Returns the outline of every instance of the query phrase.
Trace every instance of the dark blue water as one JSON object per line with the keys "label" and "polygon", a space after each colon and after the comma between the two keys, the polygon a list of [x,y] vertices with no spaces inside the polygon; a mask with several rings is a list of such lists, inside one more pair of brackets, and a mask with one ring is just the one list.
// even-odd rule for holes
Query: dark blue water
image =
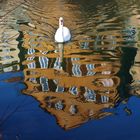
{"label": "dark blue water", "polygon": [[[88,139],[87,140],[95,139],[96,140],[106,139],[104,140],[119,140],[117,139],[138,140],[139,138],[139,132],[140,124],[139,120],[140,112],[139,110],[140,102],[138,97],[131,97],[127,104],[121,104],[117,107],[110,110],[109,111],[115,112],[115,115],[111,116],[98,120],[92,120],[88,122],[77,128],[70,130],[66,131],[61,128],[57,125],[54,117],[46,112],[39,108],[39,104],[36,100],[29,96],[23,95],[20,91],[26,87],[22,82],[6,83],[1,81],[0,85],[1,85],[0,101],[1,111],[0,109],[1,119],[0,117],[1,123],[1,134],[4,140],[32,140],[49,139],[58,140],[62,139],[75,140],[79,139],[82,140]],[[8,77],[13,75],[11,72],[7,74],[1,74],[1,79],[3,80]],[[125,107],[131,109],[132,114],[128,115],[124,110]],[[18,72],[13,74],[19,76],[23,76],[23,72]]]}

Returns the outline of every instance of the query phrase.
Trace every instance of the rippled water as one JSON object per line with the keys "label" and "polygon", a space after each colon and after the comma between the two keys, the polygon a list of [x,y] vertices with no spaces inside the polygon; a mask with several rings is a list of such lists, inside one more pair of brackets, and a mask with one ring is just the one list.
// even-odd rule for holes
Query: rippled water
{"label": "rippled water", "polygon": [[[4,99],[7,103],[7,98],[11,98],[7,90],[10,84],[11,88],[16,87],[12,94],[17,94],[12,98],[13,102],[6,105],[3,101],[0,105],[5,106],[1,113],[0,122],[8,121],[11,115],[10,123],[14,123],[15,119],[14,115],[19,118],[18,112],[16,108],[24,108],[23,116],[27,117],[29,113],[26,109],[31,109],[24,105],[18,103],[25,98],[25,102],[31,97],[27,104],[38,103],[40,108],[32,104],[31,108],[37,108],[34,113],[39,121],[43,116],[45,122],[53,129],[57,129],[56,134],[57,138],[53,136],[44,136],[43,130],[46,129],[49,135],[48,126],[42,128],[38,123],[40,130],[35,130],[39,132],[36,138],[29,135],[20,128],[25,128],[24,120],[20,121],[21,125],[17,126],[18,133],[14,133],[8,137],[4,129],[8,128],[0,123],[0,138],[11,139],[30,139],[39,140],[37,138],[67,139],[68,135],[58,129],[62,128],[65,130],[70,130],[71,135],[71,139],[77,139],[79,134],[80,139],[86,139],[90,140],[94,134],[88,134],[90,129],[103,128],[111,129],[105,125],[107,118],[116,119],[111,123],[114,127],[116,122],[120,122],[122,128],[127,129],[127,120],[126,116],[133,117],[137,120],[138,116],[135,116],[135,112],[139,113],[137,107],[140,102],[138,98],[140,93],[140,72],[139,64],[140,60],[139,41],[140,13],[139,8],[140,4],[138,0],[130,1],[121,0],[117,1],[113,0],[100,1],[94,0],[56,0],[42,0],[38,1],[34,0],[16,0],[12,1],[8,0],[6,1],[1,1],[0,12],[0,55],[1,89],[7,95]],[[70,42],[63,44],[57,44],[54,40],[54,34],[58,26],[58,18],[63,15],[65,25],[71,29],[72,38]],[[103,135],[106,139],[114,139],[115,135],[109,136],[104,132]],[[122,138],[130,139],[129,135],[122,135],[121,131],[117,134]],[[30,119],[26,122],[28,127],[33,129],[27,122],[30,121],[35,124],[35,118]],[[131,132],[131,137],[138,139],[135,132]],[[8,112],[10,104],[13,110],[12,114]],[[46,111],[39,116],[38,109]],[[18,99],[17,107],[13,107],[13,103]],[[54,123],[53,116],[55,116],[58,126]],[[116,127],[112,132],[120,131]],[[74,127],[78,129],[78,133],[76,135]],[[45,117],[47,113],[52,114]],[[97,129],[96,134],[101,131]],[[97,124],[97,120],[102,123]],[[95,127],[90,125],[95,123]],[[134,128],[130,124],[129,128]],[[102,138],[96,136],[95,139]],[[123,113],[125,116],[120,117]],[[136,120],[133,124],[138,123]],[[22,97],[18,97],[19,93]],[[84,130],[85,134],[81,134]],[[48,122],[49,118],[52,121]],[[59,137],[59,132],[62,135]],[[35,134],[31,131],[30,133]],[[22,89],[22,94],[20,93]]]}

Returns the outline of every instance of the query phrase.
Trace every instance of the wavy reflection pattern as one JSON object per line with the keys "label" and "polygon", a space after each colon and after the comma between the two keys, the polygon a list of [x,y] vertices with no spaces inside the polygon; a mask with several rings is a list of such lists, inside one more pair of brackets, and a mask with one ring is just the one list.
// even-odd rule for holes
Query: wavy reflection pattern
{"label": "wavy reflection pattern", "polygon": [[[121,65],[122,56],[124,52],[120,48],[139,46],[138,38],[139,30],[139,7],[133,4],[136,3],[131,1],[127,2],[125,0],[100,2],[98,0],[90,1],[62,0],[57,1],[51,0],[39,0],[41,1],[33,0],[17,0],[13,1],[9,0],[6,5],[5,12],[1,15],[0,25],[2,28],[0,35],[1,40],[0,45],[1,49],[0,50],[1,55],[0,59],[1,67],[1,71],[7,72],[8,71],[19,70],[19,53],[17,39],[19,35],[18,31],[23,34],[23,45],[19,47],[21,48],[20,55],[26,61],[22,61],[24,66],[25,82],[28,88],[23,92],[34,97],[40,102],[42,108],[56,116],[58,124],[65,129],[69,129],[77,126],[91,119],[98,119],[113,113],[102,111],[106,108],[110,108],[116,105],[119,99],[118,87],[120,86],[120,79],[118,76],[118,72],[127,70]],[[53,36],[58,24],[58,19],[60,14],[64,17],[65,23],[71,30],[73,36],[72,42],[66,45],[61,44],[57,45],[53,43]],[[133,79],[139,80],[137,74],[134,74]],[[130,72],[137,71],[139,69],[132,68]],[[129,73],[128,73],[123,76],[126,78]],[[9,28],[4,28],[6,24]],[[122,84],[123,79],[120,75]],[[134,27],[130,25],[136,25]],[[126,5],[125,7],[121,5]]]}

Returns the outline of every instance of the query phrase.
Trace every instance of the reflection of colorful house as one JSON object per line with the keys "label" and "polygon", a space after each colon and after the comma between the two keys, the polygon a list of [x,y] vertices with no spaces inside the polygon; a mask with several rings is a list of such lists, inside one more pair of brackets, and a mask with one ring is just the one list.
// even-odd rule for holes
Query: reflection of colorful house
{"label": "reflection of colorful house", "polygon": [[[106,112],[102,112],[103,109],[108,108],[114,106],[118,99],[118,95],[117,88],[120,82],[119,78],[115,75],[119,70],[119,61],[115,60],[113,64],[111,62],[101,60],[104,56],[99,54],[91,55],[79,55],[81,49],[75,49],[74,52],[75,54],[71,55],[68,53],[74,53],[66,50],[64,50],[63,59],[60,50],[56,53],[53,49],[47,52],[47,47],[48,49],[47,42],[44,46],[43,50],[37,46],[34,46],[30,51],[30,47],[27,42],[29,38],[28,35],[27,39],[25,34],[24,48],[28,50],[26,55],[27,60],[22,63],[25,65],[24,73],[25,77],[25,81],[27,88],[23,93],[31,95],[34,97],[40,102],[42,108],[55,116],[56,116],[59,125],[66,129],[68,129],[79,125],[85,122],[90,119],[98,119],[110,114]],[[90,50],[82,50],[89,54]],[[77,48],[79,46],[73,46]],[[42,52],[46,52],[45,54]]]}

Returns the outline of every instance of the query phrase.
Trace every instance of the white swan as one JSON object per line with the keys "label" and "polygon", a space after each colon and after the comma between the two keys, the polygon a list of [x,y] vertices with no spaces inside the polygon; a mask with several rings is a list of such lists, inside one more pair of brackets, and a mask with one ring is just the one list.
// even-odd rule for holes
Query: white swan
{"label": "white swan", "polygon": [[55,41],[59,43],[63,43],[69,41],[71,38],[70,30],[66,27],[62,25],[64,25],[64,21],[62,17],[60,17],[59,20],[59,27],[56,32],[55,35]]}

